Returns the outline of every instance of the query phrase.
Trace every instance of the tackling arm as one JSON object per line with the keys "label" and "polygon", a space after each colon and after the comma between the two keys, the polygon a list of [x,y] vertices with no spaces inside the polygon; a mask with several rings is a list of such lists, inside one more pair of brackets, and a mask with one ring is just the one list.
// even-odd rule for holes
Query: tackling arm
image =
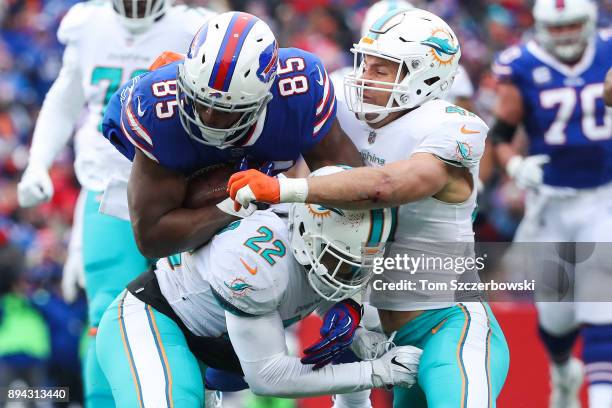
{"label": "tackling arm", "polygon": [[427,153],[416,153],[408,159],[392,163],[379,168],[369,167],[359,168],[327,176],[308,178],[308,194],[306,202],[333,206],[343,208],[369,208],[392,207],[411,202],[435,195],[443,189],[450,181],[448,165],[431,154]]}
{"label": "tackling arm", "polygon": [[187,181],[185,175],[166,169],[149,159],[137,149],[134,157],[132,169],[128,186],[128,201],[132,225],[138,246],[143,255],[152,258],[160,258],[195,248],[205,243],[220,229],[237,218],[221,211],[214,205],[196,209],[182,208],[186,193]]}
{"label": "tackling arm", "polygon": [[246,380],[254,394],[294,398],[305,396],[352,392],[374,387],[372,376],[374,367],[372,362],[366,362],[326,366],[315,372],[311,365],[303,365],[298,358],[287,355],[284,331],[281,319],[277,312],[257,317],[240,317],[226,311],[227,330],[244,372]]}

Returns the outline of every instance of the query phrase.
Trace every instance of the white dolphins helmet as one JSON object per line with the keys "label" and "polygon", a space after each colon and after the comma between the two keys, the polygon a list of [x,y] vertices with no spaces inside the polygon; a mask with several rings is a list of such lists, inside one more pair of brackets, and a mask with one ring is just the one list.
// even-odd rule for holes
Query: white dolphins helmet
{"label": "white dolphins helmet", "polygon": [[[450,88],[456,74],[461,53],[457,37],[452,30],[442,19],[427,11],[414,8],[410,10],[394,10],[380,17],[370,28],[368,32],[351,50],[354,54],[354,65],[353,72],[345,77],[345,96],[350,110],[358,114],[359,119],[365,120],[365,114],[369,114],[367,121],[373,123],[381,121],[391,112],[414,108],[434,98],[443,98]],[[365,55],[382,58],[397,63],[398,67],[395,82],[388,82],[362,79]],[[385,107],[363,102],[363,92],[366,89],[389,92],[389,100]]]}
{"label": "white dolphins helmet", "polygon": [[[224,148],[231,146],[245,136],[259,118],[272,96],[270,89],[276,77],[278,58],[278,46],[274,35],[267,24],[255,16],[242,12],[227,12],[211,18],[197,33],[190,46],[184,63],[179,65],[177,79],[178,91],[177,96],[180,120],[187,133],[195,140],[206,145]],[[222,128],[206,125],[201,119],[196,109],[198,105],[224,114],[239,113],[239,117],[231,126]]]}
{"label": "white dolphins helmet", "polygon": [[[536,0],[533,10],[533,14],[535,22],[535,38],[540,45],[562,61],[574,61],[580,57],[584,51],[590,38],[594,35],[596,29],[597,13],[597,6],[593,1],[587,0]],[[576,25],[576,30],[555,33],[555,28],[566,27]]]}
{"label": "white dolphins helmet", "polygon": [[[307,268],[308,281],[313,289],[323,298],[330,301],[339,301],[347,298],[360,291],[372,275],[371,263],[374,257],[383,255],[384,245],[391,236],[395,222],[395,214],[391,209],[361,210],[344,210],[313,204],[296,203],[291,206],[289,217],[289,234],[292,251],[297,261]],[[347,170],[340,166],[328,166],[311,173],[310,177],[327,175]]]}
{"label": "white dolphins helmet", "polygon": [[367,35],[370,28],[379,18],[391,11],[400,10],[408,10],[414,8],[412,4],[404,0],[381,0],[370,6],[366,12],[361,29],[361,35],[362,37]]}
{"label": "white dolphins helmet", "polygon": [[171,7],[173,0],[112,0],[112,4],[115,11],[119,16],[121,23],[130,31],[134,33],[144,32]]}

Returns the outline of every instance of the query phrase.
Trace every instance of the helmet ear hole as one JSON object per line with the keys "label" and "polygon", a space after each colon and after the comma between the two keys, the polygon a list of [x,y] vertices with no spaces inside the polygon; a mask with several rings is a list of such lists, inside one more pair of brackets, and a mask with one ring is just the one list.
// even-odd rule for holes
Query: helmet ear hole
{"label": "helmet ear hole", "polygon": [[203,54],[202,57],[202,64],[204,64],[205,63],[206,55],[207,54]]}
{"label": "helmet ear hole", "polygon": [[430,86],[434,84],[440,80],[440,77],[438,76],[434,76],[436,77],[432,77],[424,81],[426,84]]}
{"label": "helmet ear hole", "polygon": [[417,95],[421,95],[422,92],[421,89],[417,89],[416,92]]}
{"label": "helmet ear hole", "polygon": [[249,71],[248,69],[244,75],[245,78],[248,77],[249,73],[250,75],[251,70],[249,68]]}
{"label": "helmet ear hole", "polygon": [[302,236],[304,235],[305,231],[304,223],[302,222],[300,222],[298,229],[299,235]]}

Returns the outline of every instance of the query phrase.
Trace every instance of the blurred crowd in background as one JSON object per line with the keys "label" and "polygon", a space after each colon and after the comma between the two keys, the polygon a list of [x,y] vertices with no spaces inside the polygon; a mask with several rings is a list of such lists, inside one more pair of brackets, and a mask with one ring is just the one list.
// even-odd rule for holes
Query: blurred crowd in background
{"label": "blurred crowd in background", "polygon": [[[72,305],[63,301],[60,288],[62,269],[69,237],[73,210],[79,189],[72,167],[72,153],[69,148],[62,154],[51,172],[56,192],[52,201],[35,209],[20,209],[17,204],[16,185],[27,163],[28,147],[37,115],[45,95],[55,78],[61,65],[62,47],[57,41],[56,31],[62,17],[77,0],[0,0],[0,383],[7,384],[7,376],[19,377],[26,373],[37,384],[71,386],[71,399],[79,397],[79,354],[87,325],[84,294]],[[188,5],[209,7],[218,11],[233,9],[247,11],[260,17],[270,24],[282,46],[294,46],[316,53],[330,72],[353,63],[349,49],[358,36],[366,9],[374,1],[356,0],[246,0],[222,1],[185,0]],[[451,25],[459,37],[462,47],[462,62],[477,89],[473,102],[479,115],[489,121],[494,98],[495,83],[488,70],[494,54],[528,36],[532,21],[529,0],[443,0],[418,1],[414,5],[437,13]],[[495,173],[487,182],[479,200],[481,210],[477,220],[477,238],[486,241],[509,241],[522,215],[522,193]],[[600,26],[610,26],[612,0],[600,1]]]}

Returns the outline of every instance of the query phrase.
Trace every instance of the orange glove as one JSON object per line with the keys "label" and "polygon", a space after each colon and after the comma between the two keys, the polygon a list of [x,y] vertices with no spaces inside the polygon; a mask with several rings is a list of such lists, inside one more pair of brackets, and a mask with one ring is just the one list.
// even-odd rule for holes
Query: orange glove
{"label": "orange glove", "polygon": [[183,60],[186,56],[170,51],[165,51],[159,55],[153,63],[147,70],[152,71],[174,62],[177,61]]}
{"label": "orange glove", "polygon": [[266,202],[272,204],[276,204],[280,202],[280,187],[279,180],[274,177],[268,176],[258,170],[252,169],[239,172],[232,175],[229,180],[227,188],[230,198],[234,200],[234,207],[235,211],[239,210],[242,204],[247,209],[250,202],[255,201]]}

